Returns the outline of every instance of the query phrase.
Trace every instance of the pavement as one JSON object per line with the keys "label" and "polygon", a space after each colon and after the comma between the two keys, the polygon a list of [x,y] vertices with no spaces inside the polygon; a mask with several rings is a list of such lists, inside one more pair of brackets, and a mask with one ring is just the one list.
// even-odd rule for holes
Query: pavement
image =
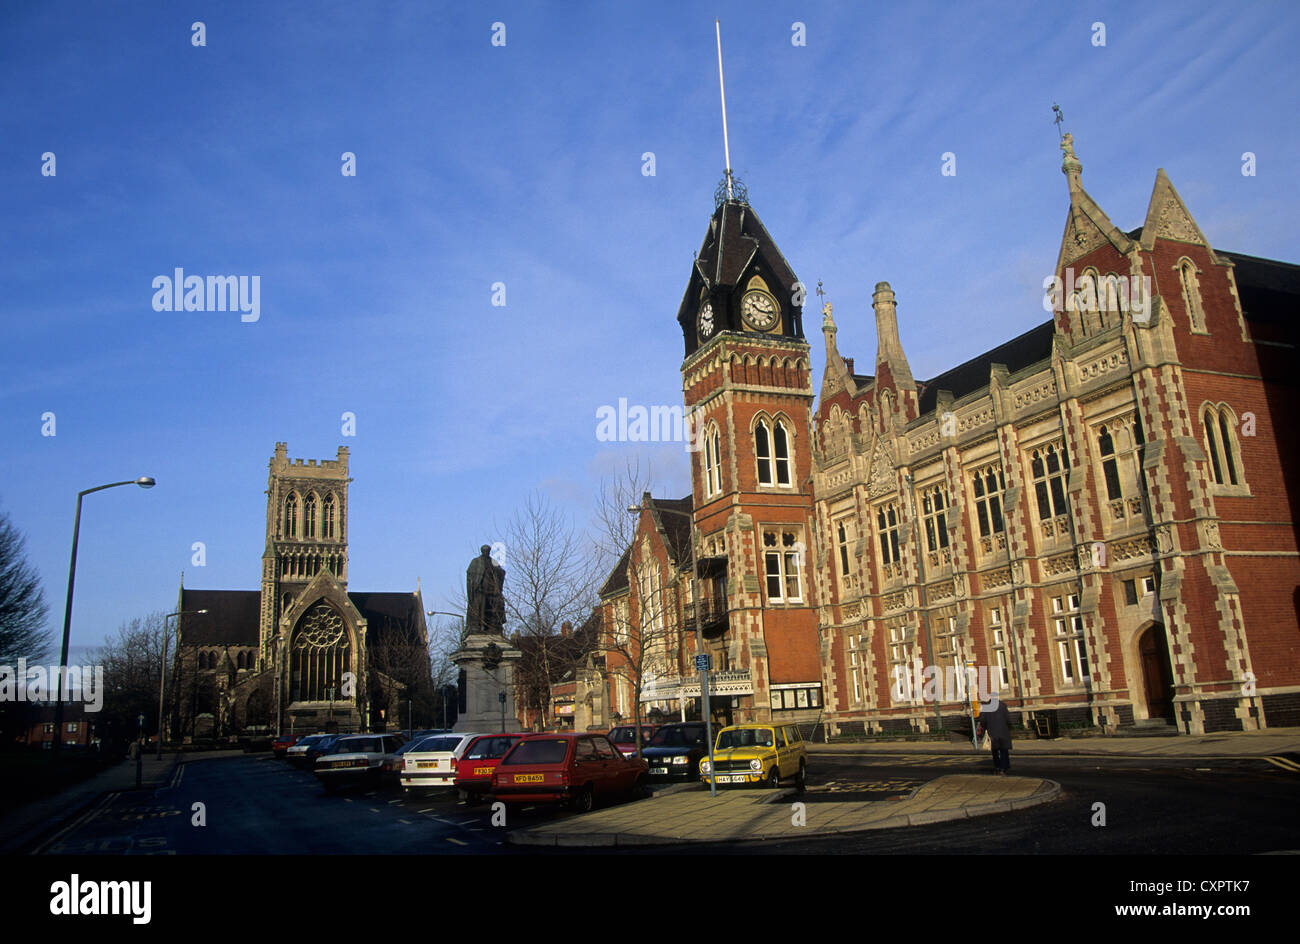
{"label": "pavement", "polygon": [[[505,842],[518,846],[621,847],[802,838],[920,825],[1012,812],[1051,802],[1062,792],[1057,782],[1034,777],[998,776],[988,773],[941,776],[918,787],[906,796],[867,800],[843,799],[814,786],[801,796],[796,791],[720,790],[715,799],[703,787],[691,784],[657,791],[649,801],[638,801],[509,832]],[[1261,732],[1230,732],[1200,736],[1016,739],[1013,743],[1012,764],[1017,754],[1040,757],[1083,756],[1145,758],[1262,758],[1300,752],[1300,728],[1274,729]],[[818,756],[971,755],[977,753],[969,742],[894,742],[808,744],[809,763],[814,766]]]}
{"label": "pavement", "polygon": [[[58,792],[16,808],[0,818],[0,854],[8,855],[16,853],[68,824],[109,795],[136,789],[136,770],[134,761],[125,760],[95,775]],[[152,751],[142,756],[140,789],[155,789],[169,782],[177,765],[211,758],[244,756],[241,750],[194,753],[164,753],[160,760]]]}
{"label": "pavement", "polygon": [[[1013,738],[1012,759],[1019,753],[1043,756],[1182,757],[1250,758],[1300,752],[1300,726],[1249,732],[1223,732],[1205,735],[1147,736],[1138,737],[1105,736],[1046,739]],[[808,743],[810,753],[860,754],[970,754],[974,751],[968,739],[956,742],[925,741],[841,742],[830,744]]]}

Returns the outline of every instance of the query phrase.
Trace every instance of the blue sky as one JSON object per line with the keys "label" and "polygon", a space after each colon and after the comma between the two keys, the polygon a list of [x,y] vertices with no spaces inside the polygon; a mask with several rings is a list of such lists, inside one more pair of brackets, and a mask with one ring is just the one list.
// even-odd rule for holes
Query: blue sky
{"label": "blue sky", "polygon": [[[682,446],[597,442],[596,409],[605,404],[680,404],[681,335],[674,318],[723,168],[713,17],[722,19],[732,160],[756,210],[805,284],[823,280],[839,321],[839,348],[868,370],[875,348],[870,292],[888,280],[898,295],[901,337],[915,376],[925,379],[1041,322],[1041,280],[1054,266],[1068,203],[1051,106],[1059,101],[1083,164],[1083,184],[1121,229],[1141,224],[1157,168],[1164,167],[1205,233],[1217,247],[1297,262],[1298,8],[1289,3],[908,4],[312,3],[7,3],[0,7],[0,274],[5,312],[0,322],[0,506],[25,533],[59,628],[77,491],[148,473],[159,486],[90,495],[83,513],[72,643],[92,646],[129,618],[172,605],[182,569],[189,587],[256,589],[263,538],[267,460],[280,439],[293,457],[332,458],[339,444],[351,448],[351,588],[409,591],[420,577],[429,607],[446,609],[468,561],[535,489],[585,527],[602,477],[634,455],[654,466],[656,495],[684,495],[690,478]],[[261,318],[244,324],[236,312],[154,312],[152,280],[179,266],[189,274],[260,276]],[[814,297],[806,317],[817,378],[824,360]],[[342,152],[356,154],[356,177],[340,174]],[[942,153],[956,154],[957,175],[940,175]],[[206,567],[190,563],[194,541],[207,545]],[[206,47],[192,46],[192,22],[205,23]],[[43,153],[55,153],[57,176],[41,176]],[[1256,176],[1241,175],[1244,151],[1256,154]],[[506,306],[491,305],[494,282],[506,283]],[[343,412],[356,414],[356,436],[342,436]],[[42,436],[44,413],[56,414],[56,436]],[[792,45],[793,23],[805,24],[806,46]],[[491,45],[495,21],[505,23],[505,46]],[[655,153],[655,176],[642,175],[644,152]]]}

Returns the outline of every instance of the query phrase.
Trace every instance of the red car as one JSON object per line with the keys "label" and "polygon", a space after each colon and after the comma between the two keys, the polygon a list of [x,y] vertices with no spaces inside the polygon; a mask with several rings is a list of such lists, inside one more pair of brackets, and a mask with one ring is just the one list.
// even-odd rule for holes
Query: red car
{"label": "red car", "polygon": [[272,742],[273,757],[282,758],[286,756],[288,748],[292,746],[303,736],[299,735],[281,735]]}
{"label": "red car", "polygon": [[[608,735],[609,739],[619,751],[625,755],[634,755],[636,751],[636,725],[620,725],[611,729]],[[649,744],[659,725],[644,724],[641,728],[641,744],[643,748]]]}
{"label": "red car", "polygon": [[453,785],[459,790],[467,805],[474,805],[481,802],[492,786],[492,775],[501,759],[517,741],[526,736],[522,733],[482,735],[470,741],[456,764],[457,772]]}
{"label": "red car", "polygon": [[523,737],[500,760],[492,777],[491,798],[509,803],[561,802],[580,812],[590,811],[597,799],[618,794],[636,793],[646,795],[645,778],[648,766],[644,759],[622,755],[604,734],[540,734]]}

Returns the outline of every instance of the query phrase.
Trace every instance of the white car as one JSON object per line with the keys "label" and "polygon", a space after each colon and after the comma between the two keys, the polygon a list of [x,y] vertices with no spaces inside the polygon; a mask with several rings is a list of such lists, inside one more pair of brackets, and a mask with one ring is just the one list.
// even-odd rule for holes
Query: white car
{"label": "white car", "polygon": [[453,787],[457,773],[456,761],[468,745],[479,733],[454,733],[427,737],[402,755],[404,763],[400,776],[400,784],[407,791]]}
{"label": "white car", "polygon": [[402,742],[400,736],[395,734],[372,734],[342,737],[316,759],[313,772],[328,794],[344,786],[360,784],[370,787],[376,786],[387,776],[391,777],[397,754]]}

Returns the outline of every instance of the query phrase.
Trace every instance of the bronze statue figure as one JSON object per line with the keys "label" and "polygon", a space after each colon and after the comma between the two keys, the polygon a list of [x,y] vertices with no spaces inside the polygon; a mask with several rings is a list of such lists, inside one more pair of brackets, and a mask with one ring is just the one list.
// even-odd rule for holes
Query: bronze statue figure
{"label": "bronze statue figure", "polygon": [[480,556],[472,560],[467,571],[467,606],[465,626],[465,634],[482,633],[504,635],[505,610],[504,605],[504,586],[505,570],[491,559],[491,547],[483,544]]}

